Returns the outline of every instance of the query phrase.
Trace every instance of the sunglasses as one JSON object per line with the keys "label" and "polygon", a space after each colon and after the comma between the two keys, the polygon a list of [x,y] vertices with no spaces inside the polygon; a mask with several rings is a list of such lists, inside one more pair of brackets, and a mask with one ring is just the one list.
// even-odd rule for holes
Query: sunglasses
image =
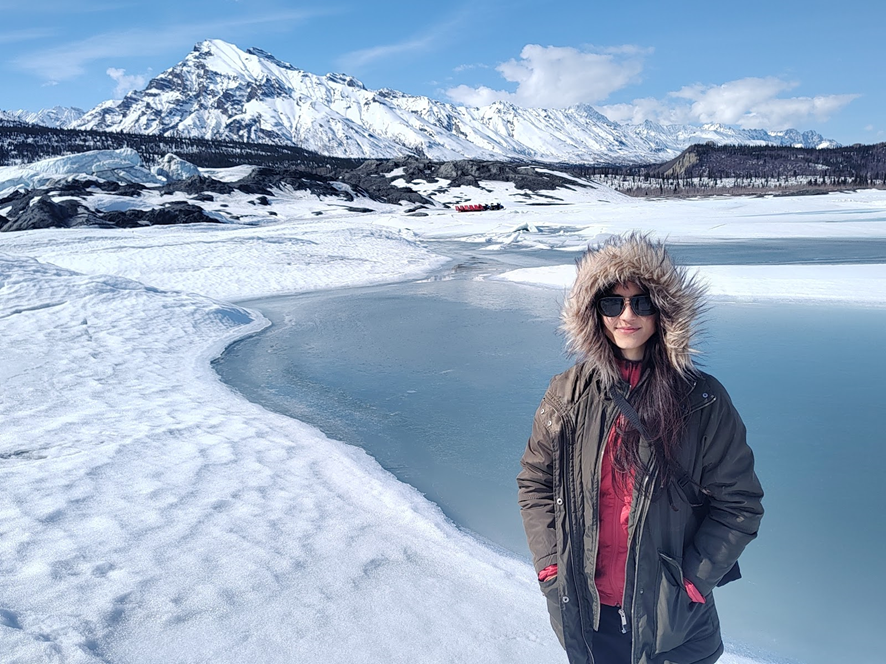
{"label": "sunglasses", "polygon": [[640,294],[631,297],[613,296],[607,296],[597,299],[597,307],[601,314],[606,317],[616,317],[622,314],[629,300],[632,311],[638,316],[650,316],[654,314],[658,311],[649,295]]}

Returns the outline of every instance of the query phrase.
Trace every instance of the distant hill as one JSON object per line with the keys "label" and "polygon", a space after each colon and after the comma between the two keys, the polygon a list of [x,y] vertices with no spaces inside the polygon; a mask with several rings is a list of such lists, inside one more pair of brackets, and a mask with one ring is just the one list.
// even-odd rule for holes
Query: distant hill
{"label": "distant hill", "polygon": [[352,168],[362,162],[325,156],[300,148],[289,146],[149,135],[87,130],[60,129],[28,124],[16,120],[0,118],[0,166],[35,162],[45,158],[77,154],[93,150],[110,150],[128,147],[135,149],[148,165],[154,165],[168,153],[172,153],[198,166],[218,168],[247,164],[287,168],[331,166],[337,168]]}
{"label": "distant hill", "polygon": [[676,158],[661,164],[620,167],[572,167],[572,171],[583,176],[598,178],[615,189],[632,195],[691,196],[699,195],[773,193],[777,194],[822,193],[839,189],[886,186],[886,143],[816,149],[776,146],[695,145],[688,148]]}
{"label": "distant hill", "polygon": [[844,178],[854,180],[861,178],[883,180],[886,175],[886,143],[870,145],[859,145],[820,149],[790,148],[779,146],[733,146],[693,145],[676,158],[649,170],[650,174],[655,174],[665,177],[692,178],[760,178],[813,177]]}

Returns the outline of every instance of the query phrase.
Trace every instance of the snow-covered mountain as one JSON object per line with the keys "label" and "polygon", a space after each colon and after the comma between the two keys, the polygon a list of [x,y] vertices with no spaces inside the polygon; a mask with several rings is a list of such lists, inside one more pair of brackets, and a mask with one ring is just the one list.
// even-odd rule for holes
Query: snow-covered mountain
{"label": "snow-covered mountain", "polygon": [[144,90],[131,92],[124,99],[104,102],[67,126],[77,128],[296,145],[328,155],[347,157],[391,157],[410,154],[441,160],[466,158],[534,160],[581,163],[644,163],[670,160],[691,144],[711,141],[718,143],[797,145],[816,147],[837,145],[816,133],[749,131],[718,125],[622,125],[609,120],[587,104],[563,109],[522,108],[502,101],[483,107],[464,107],[387,89],[369,90],[358,79],[342,74],[315,75],[296,68],[257,48],[244,51],[219,39],[201,42],[182,62],[152,79]]}
{"label": "snow-covered mountain", "polygon": [[85,114],[81,108],[56,106],[55,107],[34,112],[23,110],[10,111],[6,114],[11,119],[33,124],[57,128],[65,128],[71,126]]}
{"label": "snow-covered mountain", "polygon": [[0,126],[15,125],[20,124],[20,121],[15,118],[12,114],[6,111],[0,110]]}

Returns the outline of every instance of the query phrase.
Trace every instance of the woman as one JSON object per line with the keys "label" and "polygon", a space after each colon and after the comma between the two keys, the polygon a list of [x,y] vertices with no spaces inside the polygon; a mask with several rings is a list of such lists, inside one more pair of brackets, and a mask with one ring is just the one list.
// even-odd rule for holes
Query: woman
{"label": "woman", "polygon": [[562,314],[564,332],[579,363],[553,379],[536,414],[518,478],[519,502],[531,551],[554,629],[572,664],[710,664],[724,651],[712,591],[724,578],[736,575],[735,561],[755,535],[762,515],[762,490],[754,472],[753,455],[745,440],[745,427],[720,382],[693,367],[690,344],[703,293],[702,287],[672,262],[663,245],[639,234],[613,238],[584,255]]}

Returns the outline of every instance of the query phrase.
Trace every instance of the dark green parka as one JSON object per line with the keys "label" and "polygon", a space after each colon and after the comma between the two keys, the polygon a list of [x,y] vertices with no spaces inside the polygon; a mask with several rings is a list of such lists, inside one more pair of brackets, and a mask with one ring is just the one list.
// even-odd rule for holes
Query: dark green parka
{"label": "dark green parka", "polygon": [[[618,376],[614,355],[600,328],[592,307],[595,296],[616,282],[639,281],[650,293],[660,311],[657,342],[664,345],[671,362],[691,385],[685,434],[678,456],[682,468],[710,497],[707,511],[692,509],[684,492],[676,484],[668,492],[657,480],[653,461],[651,476],[636,478],[629,524],[629,548],[623,609],[631,627],[633,664],[710,664],[724,651],[712,590],[756,534],[762,514],[762,490],[754,472],[753,455],[745,440],[745,428],[722,384],[692,366],[689,347],[692,325],[702,291],[683,271],[673,266],[662,246],[638,235],[612,239],[600,249],[588,253],[579,265],[578,277],[564,309],[564,325],[573,348],[586,359],[553,379],[536,414],[518,478],[520,507],[536,572],[556,562],[559,571],[555,579],[541,583],[554,628],[572,664],[593,664],[593,635],[599,623],[599,598],[594,584],[598,539],[597,514],[601,463],[605,442],[619,410],[608,394],[611,385],[630,399],[630,387]],[[683,587],[688,578],[706,598],[706,603],[692,603]],[[641,440],[641,455],[651,461],[651,449]],[[647,368],[640,382],[649,379]]]}

